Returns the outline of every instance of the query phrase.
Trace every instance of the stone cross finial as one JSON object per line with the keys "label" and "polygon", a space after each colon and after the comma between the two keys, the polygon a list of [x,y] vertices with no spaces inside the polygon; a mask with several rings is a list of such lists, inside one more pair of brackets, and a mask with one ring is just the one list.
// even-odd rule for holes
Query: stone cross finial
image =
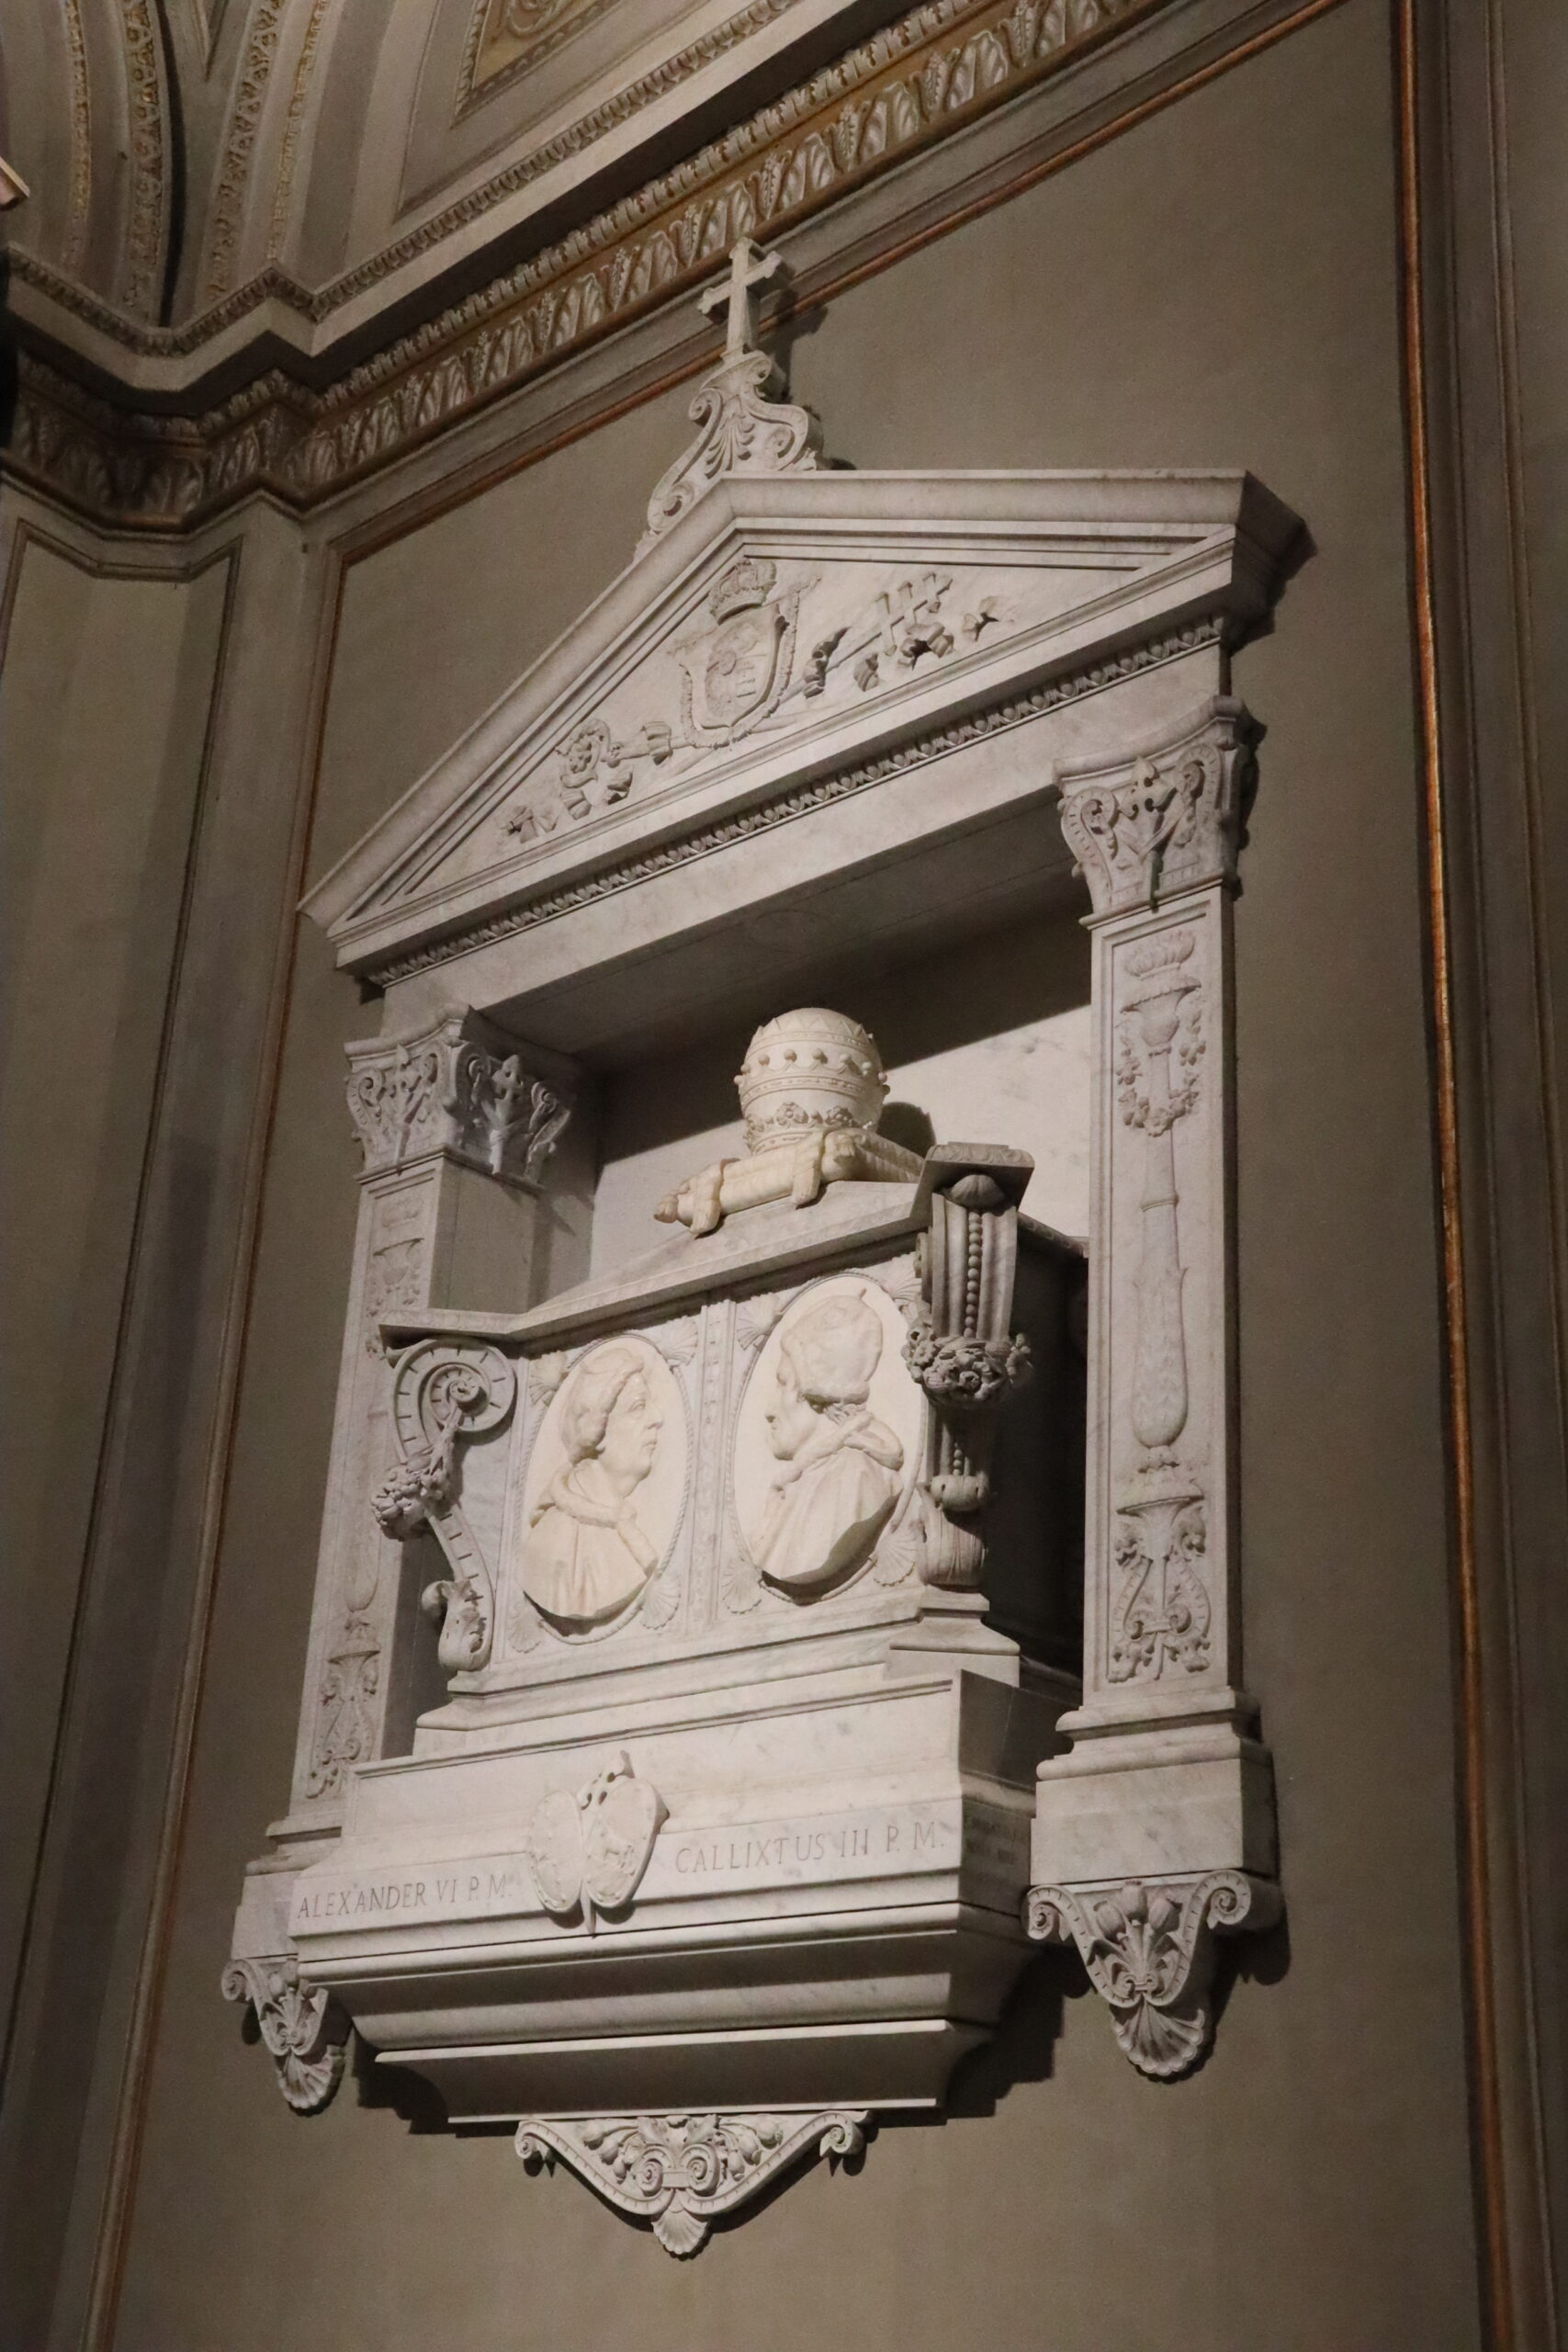
{"label": "stone cross finial", "polygon": [[771,476],[818,469],[820,461],[821,428],[807,410],[781,401],[784,379],[773,357],[755,346],[754,289],[781,268],[780,255],[764,253],[747,237],[731,247],[728,275],[698,296],[699,307],[707,314],[726,312],[726,349],[700,382],[688,413],[700,427],[697,439],[661,477],[649,503],[649,526],[637,551],[641,556],[721,478],[736,474]]}
{"label": "stone cross finial", "polygon": [[698,298],[699,308],[710,316],[723,309],[727,313],[726,357],[732,357],[755,347],[756,322],[752,289],[779,272],[781,257],[776,251],[765,254],[750,238],[742,238],[730,249],[728,277],[705,289]]}

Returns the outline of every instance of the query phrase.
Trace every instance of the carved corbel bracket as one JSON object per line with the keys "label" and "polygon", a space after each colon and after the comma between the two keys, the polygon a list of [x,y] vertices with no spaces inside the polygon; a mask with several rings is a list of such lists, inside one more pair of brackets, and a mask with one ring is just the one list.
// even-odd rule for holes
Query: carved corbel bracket
{"label": "carved corbel bracket", "polygon": [[1118,2042],[1134,2067],[1153,2079],[1172,2080],[1192,2071],[1212,2045],[1213,2021],[1210,1999],[1219,1934],[1273,1926],[1282,1910],[1280,1891],[1275,1883],[1234,1870],[1199,1874],[1030,1889],[1025,1904],[1026,1930],[1036,1940],[1076,1944],[1095,1988],[1108,2004]]}
{"label": "carved corbel bracket", "polygon": [[921,1571],[926,1584],[952,1590],[974,1590],[979,1584],[983,1550],[979,1521],[990,1494],[990,1467],[1000,1409],[1032,1374],[1027,1341],[1010,1331],[1017,1254],[1017,1206],[1033,1167],[1029,1156],[998,1148],[942,1147],[928,1156],[921,1184],[929,1198],[930,1222],[922,1248],[922,1298],[915,1311],[904,1359],[931,1406],[920,1487],[931,1504]]}
{"label": "carved corbel bracket", "polygon": [[840,2158],[859,2156],[864,2149],[867,2109],[825,2111],[664,2113],[620,2116],[525,2118],[516,2128],[515,2151],[532,2170],[560,2158],[613,2206],[633,2219],[648,2221],[665,2250],[681,2258],[695,2255],[706,2242],[715,2222],[748,2204],[782,2172],[819,2154]]}
{"label": "carved corbel bracket", "polygon": [[489,1661],[493,1634],[494,1589],[492,1575],[457,1498],[457,1444],[500,1427],[513,1408],[516,1379],[512,1364],[498,1350],[483,1342],[434,1339],[417,1341],[393,1360],[392,1413],[400,1455],[372,1498],[371,1509],[384,1533],[399,1540],[429,1524],[453,1569],[451,1577],[433,1583],[422,1597],[422,1607],[441,1626],[437,1655],[447,1671],[475,1670]]}
{"label": "carved corbel bracket", "polygon": [[550,1155],[570,1116],[570,1105],[552,1086],[528,1069],[513,1041],[476,1012],[454,1007],[429,1028],[410,1038],[373,1040],[349,1047],[348,1106],[364,1151],[364,1176],[380,1175],[417,1159],[439,1153],[524,1190],[537,1191]]}
{"label": "carved corbel bracket", "polygon": [[221,1978],[221,1994],[226,2000],[250,2004],[264,2042],[273,2059],[281,2093],[293,2111],[305,2116],[321,2111],[334,2097],[344,2071],[349,2021],[328,1990],[301,1984],[294,1954],[231,1960]]}

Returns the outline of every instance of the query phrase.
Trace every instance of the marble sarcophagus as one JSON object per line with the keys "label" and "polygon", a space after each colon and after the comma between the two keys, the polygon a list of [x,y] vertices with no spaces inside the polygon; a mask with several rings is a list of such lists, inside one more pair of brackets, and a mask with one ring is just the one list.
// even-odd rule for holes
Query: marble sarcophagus
{"label": "marble sarcophagus", "polygon": [[[290,1802],[246,1875],[223,1988],[254,2011],[288,2101],[309,2114],[333,2098],[351,2023],[377,2062],[424,2076],[454,2120],[514,2118],[525,2159],[561,2158],[682,2255],[797,2158],[854,2150],[871,2111],[939,2104],[955,2060],[993,2025],[1032,1939],[1075,1946],[1132,2065],[1159,2080],[1190,2073],[1212,2044],[1218,1943],[1280,1916],[1271,1763],[1243,1676],[1235,1272],[1233,899],[1258,776],[1258,723],[1231,691],[1231,652],[1267,620],[1303,542],[1299,519],[1245,473],[859,473],[823,462],[821,431],[756,342],[752,290],[777,265],[742,241],[729,256],[727,345],[692,402],[698,435],[654,489],[644,539],[624,572],[309,895],[342,966],[383,996],[382,1032],[350,1048],[349,1102],[365,1157]],[[974,1125],[1004,1140],[913,1151],[880,1132],[881,1058],[863,1029],[817,1009],[763,1023],[739,1074],[746,1146],[648,1192],[666,1238],[625,1263],[626,1192],[597,1114],[645,1043],[674,1059],[667,1143],[717,1128],[683,1125],[685,1057],[777,1005],[833,991],[846,958],[903,971],[929,1013],[967,990]],[[1084,1088],[1014,1061],[1020,1009],[995,978],[963,977],[964,945],[1008,926],[1029,967],[1077,974]],[[1021,1213],[1031,1160],[1005,1140],[1021,1112],[1038,1147],[1077,1154],[1070,1243]]]}
{"label": "marble sarcophagus", "polygon": [[814,1010],[761,1031],[739,1080],[750,1155],[700,1172],[658,1207],[672,1231],[637,1263],[516,1317],[455,1312],[384,1324],[398,1453],[373,1504],[384,1530],[430,1555],[424,1588],[450,1694],[420,1722],[412,1751],[355,1773],[341,1839],[293,1882],[287,1928],[310,1982],[330,1992],[379,2057],[427,2076],[455,2119],[583,2117],[715,2106],[809,2112],[937,2102],[955,2059],[991,2026],[1022,1961],[1035,1769],[1072,1690],[1082,1504],[1081,1255],[1017,1211],[1031,1162],[1008,1148],[952,1144],[918,1158],[875,1133],[884,1082],[874,1043],[851,1022]]}

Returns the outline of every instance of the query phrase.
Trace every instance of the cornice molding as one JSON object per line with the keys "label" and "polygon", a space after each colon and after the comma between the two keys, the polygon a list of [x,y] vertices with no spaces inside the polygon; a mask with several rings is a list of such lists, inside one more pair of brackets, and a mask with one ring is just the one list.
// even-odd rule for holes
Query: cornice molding
{"label": "cornice molding", "polygon": [[1234,624],[1225,615],[1214,615],[1055,679],[883,753],[796,786],[736,816],[697,829],[656,849],[621,861],[399,956],[368,967],[363,977],[381,989],[691,863],[707,854],[878,786],[889,778],[1146,671],[1213,645],[1228,646],[1234,639]]}
{"label": "cornice molding", "polygon": [[[604,335],[698,286],[739,237],[791,230],[922,148],[975,122],[1169,0],[931,0],[716,143],[320,390],[276,368],[202,413],[179,416],[136,411],[79,387],[60,350],[23,352],[10,468],[24,480],[99,521],[164,529],[188,527],[253,492],[265,491],[300,511],[373,472]],[[141,353],[190,350],[268,300],[316,312],[350,299],[451,223],[447,215],[311,299],[281,271],[270,270],[179,332],[137,329],[21,252],[12,269],[104,334]],[[452,209],[452,218],[493,201],[495,182]]]}

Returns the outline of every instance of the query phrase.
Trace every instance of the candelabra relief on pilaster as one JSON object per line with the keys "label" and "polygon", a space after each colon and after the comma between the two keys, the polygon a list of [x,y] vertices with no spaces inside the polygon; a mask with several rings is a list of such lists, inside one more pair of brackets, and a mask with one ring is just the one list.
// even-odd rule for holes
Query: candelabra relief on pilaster
{"label": "candelabra relief on pilaster", "polygon": [[1090,891],[1097,1046],[1083,1705],[1062,1723],[1074,1748],[1041,1767],[1028,1927],[1037,1939],[1075,1943],[1133,2064],[1159,2078],[1187,2072],[1208,2049],[1215,1934],[1267,1925],[1277,1916],[1269,1759],[1252,1734],[1253,1705],[1236,1686],[1240,1645],[1235,1617],[1234,1277],[1231,1155],[1230,908],[1257,730],[1239,703],[1215,696],[1164,741],[1115,760],[1061,770],[1062,823]]}

